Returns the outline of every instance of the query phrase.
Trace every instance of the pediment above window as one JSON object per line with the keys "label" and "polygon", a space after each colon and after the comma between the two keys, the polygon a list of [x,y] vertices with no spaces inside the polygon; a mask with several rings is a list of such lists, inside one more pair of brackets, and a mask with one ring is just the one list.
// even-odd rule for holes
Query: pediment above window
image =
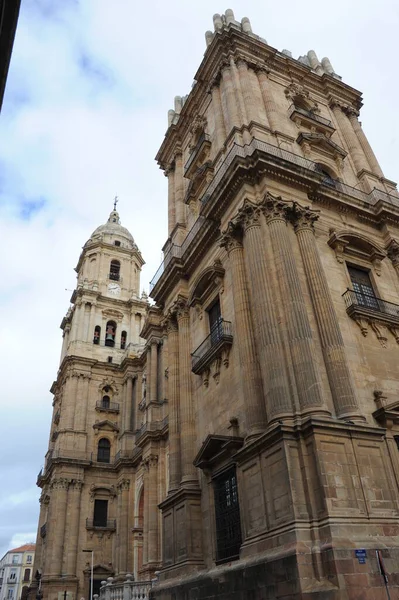
{"label": "pediment above window", "polygon": [[369,238],[361,234],[355,233],[351,231],[343,231],[339,232],[331,231],[330,236],[327,242],[330,247],[335,251],[336,257],[338,262],[343,263],[346,258],[362,259],[372,264],[377,275],[381,274],[381,261],[385,258],[387,254],[382,248]]}
{"label": "pediment above window", "polygon": [[93,426],[94,431],[95,429],[95,434],[98,435],[100,431],[101,432],[106,432],[104,431],[112,432],[115,434],[119,432],[119,427],[114,423],[108,420],[103,420],[101,421],[96,421]]}
{"label": "pediment above window", "polygon": [[383,394],[383,392],[375,390],[374,393],[374,397],[377,408],[377,410],[373,412],[373,416],[379,424],[389,429],[394,425],[399,425],[399,400],[392,402],[388,402],[386,397]]}
{"label": "pediment above window", "polygon": [[192,306],[196,304],[202,305],[211,294],[221,286],[225,272],[225,270],[220,261],[215,261],[212,266],[208,267],[202,271],[195,281],[189,299],[189,305]]}
{"label": "pediment above window", "polygon": [[90,488],[90,499],[92,503],[96,497],[103,496],[110,496],[111,500],[117,496],[116,488],[112,485],[100,484],[95,484],[93,483]]}
{"label": "pediment above window", "polygon": [[300,133],[297,139],[297,143],[303,148],[305,156],[317,162],[324,156],[335,161],[335,162],[339,164],[343,161],[347,154],[339,145],[332,141],[322,133]]}

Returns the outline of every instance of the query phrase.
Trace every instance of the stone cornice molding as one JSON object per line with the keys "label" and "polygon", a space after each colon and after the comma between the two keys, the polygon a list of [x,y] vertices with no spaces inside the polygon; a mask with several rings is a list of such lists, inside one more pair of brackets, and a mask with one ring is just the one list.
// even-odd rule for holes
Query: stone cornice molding
{"label": "stone cornice molding", "polygon": [[111,497],[111,500],[117,496],[117,492],[115,486],[113,485],[101,484],[97,484],[93,483],[90,487],[89,497],[91,502],[94,502],[95,497],[99,495],[103,495],[105,494]]}

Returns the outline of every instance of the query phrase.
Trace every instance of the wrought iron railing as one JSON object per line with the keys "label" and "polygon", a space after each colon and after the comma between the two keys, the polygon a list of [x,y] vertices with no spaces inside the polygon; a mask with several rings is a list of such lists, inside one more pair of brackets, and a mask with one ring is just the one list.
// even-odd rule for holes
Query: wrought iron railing
{"label": "wrought iron railing", "polygon": [[100,400],[96,404],[96,408],[100,409],[101,410],[115,412],[119,412],[120,408],[120,404],[119,403],[111,402],[104,402]]}
{"label": "wrought iron railing", "polygon": [[168,416],[163,419],[164,420],[158,421],[144,422],[140,427],[140,428],[135,431],[135,439],[137,443],[140,438],[147,432],[151,432],[162,431],[168,424]]}
{"label": "wrought iron railing", "polygon": [[207,219],[203,216],[199,216],[185,238],[181,246],[175,244],[171,244],[168,249],[160,266],[156,272],[150,283],[150,293],[158,281],[173,258],[177,258],[181,259],[195,237],[196,236]]}
{"label": "wrought iron railing", "polygon": [[46,536],[47,532],[47,523],[45,523],[41,526],[40,531],[40,535],[43,539]]}
{"label": "wrought iron railing", "polygon": [[387,301],[373,295],[366,294],[348,289],[344,292],[343,296],[347,310],[353,308],[360,307],[378,313],[391,316],[399,319],[399,305]]}
{"label": "wrought iron railing", "polygon": [[86,528],[89,529],[102,529],[115,530],[116,528],[116,520],[114,519],[103,520],[95,519],[91,519],[87,518],[86,521]]}
{"label": "wrought iron railing", "polygon": [[303,109],[298,107],[293,104],[291,107],[289,111],[289,116],[292,117],[292,116],[295,112],[302,115],[314,120],[328,127],[333,128],[332,122],[329,120],[323,117],[312,111]]}
{"label": "wrought iron railing", "polygon": [[231,343],[233,342],[232,323],[221,319],[212,327],[211,332],[192,354],[192,370],[195,372],[201,363],[205,361],[207,356],[224,342]]}
{"label": "wrought iron railing", "polygon": [[184,168],[184,172],[186,173],[194,161],[198,154],[198,153],[202,146],[205,141],[210,141],[210,137],[208,134],[202,133],[196,145],[193,149],[186,163]]}

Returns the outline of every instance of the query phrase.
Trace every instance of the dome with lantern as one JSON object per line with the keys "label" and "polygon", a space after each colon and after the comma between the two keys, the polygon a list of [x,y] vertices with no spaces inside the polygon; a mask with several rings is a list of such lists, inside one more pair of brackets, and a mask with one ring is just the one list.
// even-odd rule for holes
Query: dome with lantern
{"label": "dome with lantern", "polygon": [[88,240],[87,244],[98,241],[102,241],[114,245],[118,245],[132,249],[137,249],[137,246],[131,233],[124,227],[121,224],[120,218],[115,205],[106,223],[97,227]]}

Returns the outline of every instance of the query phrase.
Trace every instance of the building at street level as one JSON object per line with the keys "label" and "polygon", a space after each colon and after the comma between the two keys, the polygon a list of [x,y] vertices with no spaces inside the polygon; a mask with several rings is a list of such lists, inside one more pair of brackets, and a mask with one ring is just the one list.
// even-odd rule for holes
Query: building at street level
{"label": "building at street level", "polygon": [[254,33],[247,17],[237,22],[231,9],[214,17],[214,31],[206,33],[207,48],[188,97],[177,97],[157,160],[168,179],[168,237],[163,247],[164,259],[150,285],[151,306],[139,293],[139,275],[143,261],[130,233],[120,225],[116,209],[85,245],[77,267],[78,281],[71,308],[63,322],[64,340],[60,370],[54,386],[54,412],[48,456],[38,482],[42,490],[36,565],[41,571],[43,599],[58,600],[58,592],[68,590],[71,600],[89,595],[90,557],[83,549],[94,551],[94,582],[104,600],[143,592],[154,600],[219,599],[380,599],[386,594],[381,569],[386,571],[392,597],[399,597],[399,493],[399,196],[394,183],[385,177],[359,122],[362,94],[341,80],[326,57],[320,62],[313,50],[295,60],[287,50],[277,51]]}
{"label": "building at street level", "polygon": [[25,544],[7,552],[0,561],[0,600],[25,600],[27,596],[29,587],[33,579],[33,567],[35,552],[35,544]]}

